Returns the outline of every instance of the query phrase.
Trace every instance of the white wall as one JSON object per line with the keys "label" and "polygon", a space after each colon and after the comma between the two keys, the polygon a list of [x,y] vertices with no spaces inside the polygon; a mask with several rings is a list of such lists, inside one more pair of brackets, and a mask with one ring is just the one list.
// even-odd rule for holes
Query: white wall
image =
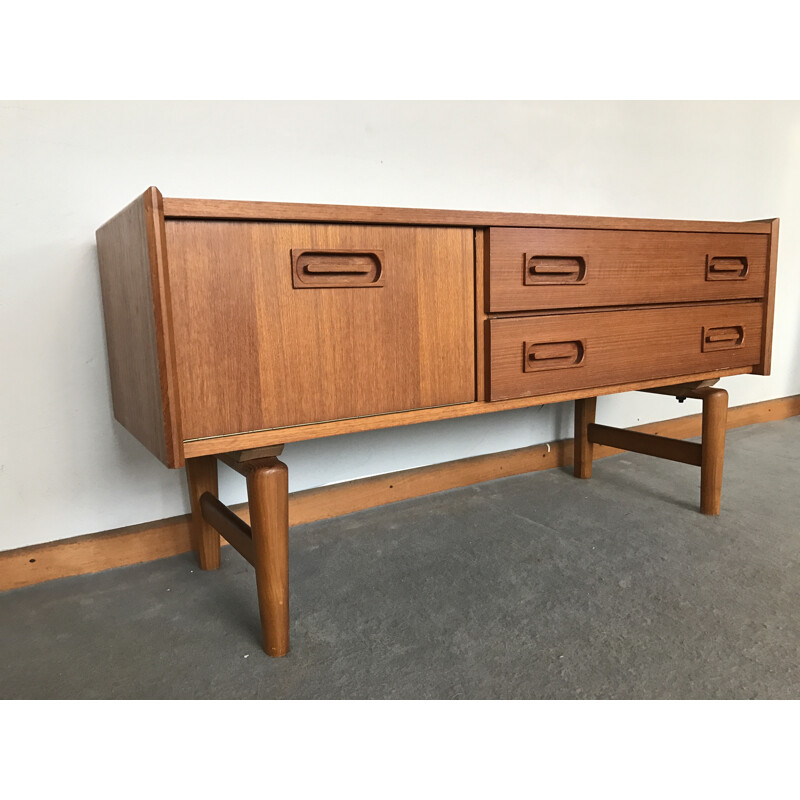
{"label": "white wall", "polygon": [[[167,196],[701,219],[782,218],[772,377],[725,378],[734,405],[800,393],[800,191],[800,103],[545,102],[401,103],[152,103],[0,102],[0,376],[0,550],[158,519],[188,511],[183,472],[167,470],[112,419],[94,234],[100,224],[153,183]],[[570,436],[571,403],[288,445],[285,452],[291,491]],[[699,411],[689,400],[683,407],[666,397],[631,394],[600,398],[599,413],[605,423],[627,426]],[[232,503],[245,499],[242,481],[227,469],[222,477],[222,498]]]}

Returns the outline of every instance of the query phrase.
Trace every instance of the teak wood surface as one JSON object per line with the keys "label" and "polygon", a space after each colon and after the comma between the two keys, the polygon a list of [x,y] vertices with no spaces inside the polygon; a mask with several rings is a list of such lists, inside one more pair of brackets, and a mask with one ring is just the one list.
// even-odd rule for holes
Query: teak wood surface
{"label": "teak wood surface", "polygon": [[702,462],[701,452],[702,448],[701,444],[597,424],[589,424],[587,432],[587,439],[593,444],[605,445],[611,447],[661,458],[700,467]]}
{"label": "teak wood surface", "polygon": [[[299,525],[489,480],[536,471],[569,466],[573,461],[574,441],[567,439],[370,477],[289,494],[289,524]],[[72,538],[0,552],[0,592],[71,576],[93,573],[113,568],[175,556],[192,550],[189,514],[103,532],[82,534]],[[800,396],[790,396],[730,408],[727,419],[727,429],[785,419],[800,414]],[[637,426],[636,430],[680,438],[701,436],[702,414],[686,416]],[[594,459],[600,459],[620,452],[609,447],[594,446]],[[245,520],[249,519],[247,505],[238,505],[233,508]]]}
{"label": "teak wood surface", "polygon": [[[190,221],[168,221],[166,227],[174,308],[173,320],[184,435],[187,439],[470,402],[474,400],[474,277],[472,232],[464,229]],[[382,286],[322,286],[300,290],[293,285],[293,249],[311,253],[338,252],[338,268],[346,275],[347,257],[341,252],[381,251]]]}
{"label": "teak wood surface", "polygon": [[774,219],[769,221],[770,226],[768,272],[766,284],[766,294],[764,308],[764,335],[762,341],[762,351],[761,362],[755,371],[759,374],[768,375],[771,369],[771,361],[776,284],[779,230],[779,219]]}
{"label": "teak wood surface", "polygon": [[[661,377],[667,379],[687,373],[731,369],[758,363],[761,351],[763,309],[760,303],[748,303],[609,312],[596,312],[572,316],[558,315],[496,319],[490,322],[490,383],[492,400],[622,383],[635,380]],[[525,346],[583,342],[583,348],[579,356],[543,358],[538,369],[529,372],[524,369]],[[740,327],[744,332],[741,344],[724,349],[703,350],[703,330],[727,330]]]}
{"label": "teak wood surface", "polygon": [[[657,385],[660,379],[679,377],[672,369],[660,376],[657,365],[669,360],[669,335],[654,347],[650,365],[623,380],[611,368],[602,379],[567,391],[550,381],[534,394],[528,384],[501,401],[491,387],[491,364],[496,357],[487,346],[488,331],[511,314],[546,315],[577,315],[624,309],[657,311],[672,306],[763,300],[760,357],[749,361],[686,360],[679,374],[687,380],[769,370],[777,252],[778,221],[709,222],[178,199],[164,197],[153,187],[97,232],[114,410],[118,420],[168,466],[182,466],[185,458],[351,432],[463,416]],[[525,284],[524,256],[543,257],[554,253],[584,260],[586,273],[580,285]],[[709,281],[699,258],[717,258],[718,273]],[[505,275],[505,245],[511,246],[519,262]],[[731,267],[740,256],[747,259],[746,276]],[[558,274],[559,266],[544,260],[536,269]],[[507,310],[487,312],[505,292]],[[297,285],[299,267],[307,272]]]}
{"label": "teak wood surface", "polygon": [[611,385],[496,401],[481,401],[453,406],[318,423],[193,440],[184,442],[184,452],[187,459],[203,455],[220,454],[243,448],[255,448],[360,432],[484,414],[554,403],[573,401],[585,398],[647,389],[675,382],[689,382],[751,373],[751,367],[715,371],[708,373],[695,373],[678,376],[668,379],[662,378]]}
{"label": "teak wood surface", "polygon": [[[255,555],[251,529],[249,525],[215,496],[207,492],[200,497],[200,514],[204,522],[215,531],[218,546],[220,542],[220,536],[233,546],[251,566],[255,566]],[[207,569],[200,562],[201,569]],[[191,458],[187,463],[187,469],[191,462]]]}
{"label": "teak wood surface", "polygon": [[337,205],[172,198],[164,198],[164,213],[167,218],[198,219],[284,221],[312,221],[317,222],[455,226],[474,228],[494,226],[513,226],[561,228],[752,233],[770,234],[771,220],[740,222],[655,219],[474,211]]}
{"label": "teak wood surface", "polygon": [[[630,305],[760,298],[764,296],[769,243],[769,236],[752,234],[661,232],[511,228],[491,228],[488,233],[489,247],[489,310],[493,312],[617,305]],[[531,275],[529,263],[532,258],[548,256],[581,262],[583,275],[568,266],[559,269],[557,260],[548,266],[548,271],[540,276]],[[736,271],[709,272],[709,263],[721,257],[743,257],[746,261],[746,274],[741,278]]]}
{"label": "teak wood surface", "polygon": [[265,652],[274,657],[284,656],[289,650],[289,563],[288,540],[288,471],[286,466],[275,457],[253,462],[246,475],[258,600],[262,631],[262,639]]}
{"label": "teak wood surface", "polygon": [[201,569],[210,570],[220,568],[220,548],[219,537],[215,529],[206,519],[202,509],[202,498],[209,495],[214,497],[218,496],[218,471],[216,458],[210,455],[186,460],[186,474],[192,517],[192,543]]}
{"label": "teak wood surface", "polygon": [[715,515],[720,514],[725,442],[725,433],[727,426],[728,392],[723,389],[712,387],[706,387],[698,391],[703,402],[703,413],[701,459],[701,511],[706,514]]}
{"label": "teak wood surface", "polygon": [[163,203],[159,190],[152,187],[99,229],[96,234],[113,405],[116,419],[155,455],[170,466],[182,466],[182,441],[171,329],[171,301],[166,278]]}
{"label": "teak wood surface", "polygon": [[576,478],[587,479],[591,478],[594,446],[588,435],[589,426],[594,424],[596,416],[597,397],[591,397],[575,400],[574,413],[574,474]]}
{"label": "teak wood surface", "polygon": [[713,385],[714,381],[702,381],[694,384],[681,383],[649,390],[656,393],[671,394],[679,399],[694,398],[703,401],[701,443],[690,442],[638,430],[622,429],[594,423],[594,407],[586,401],[577,401],[576,406],[575,429],[575,477],[591,477],[592,446],[596,444],[613,447],[701,467],[700,511],[708,515],[716,515],[720,513],[728,397],[728,392]]}
{"label": "teak wood surface", "polygon": [[[575,474],[589,478],[596,441],[701,465],[702,511],[719,514],[727,393],[698,383],[724,375],[769,371],[777,246],[777,220],[737,223],[700,222],[166,199],[154,187],[97,232],[114,408],[117,418],[169,467],[182,466],[185,458],[193,518],[193,545],[203,569],[219,565],[219,531],[254,565],[265,651],[281,656],[289,649],[288,486],[287,469],[276,457],[284,442],[571,399],[576,401]],[[596,395],[662,386],[689,383],[704,402],[702,447],[594,424]],[[247,477],[250,526],[218,500],[214,453]]]}

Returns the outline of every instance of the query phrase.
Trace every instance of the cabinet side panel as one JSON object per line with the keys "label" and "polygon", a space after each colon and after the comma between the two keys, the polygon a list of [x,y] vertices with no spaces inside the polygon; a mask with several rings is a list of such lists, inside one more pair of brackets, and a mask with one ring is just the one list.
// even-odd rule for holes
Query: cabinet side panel
{"label": "cabinet side panel", "polygon": [[771,362],[776,284],[779,224],[779,219],[770,219],[771,229],[769,240],[769,245],[764,313],[761,360],[759,365],[754,370],[754,374],[769,375],[771,370]]}
{"label": "cabinet side panel", "polygon": [[99,229],[96,234],[114,415],[123,426],[164,463],[170,466],[179,466],[182,460],[180,445],[169,433],[167,404],[162,391],[162,378],[159,368],[159,347],[154,299],[152,260],[158,257],[153,239],[154,226],[148,215],[154,213],[151,193],[158,190],[149,190]]}

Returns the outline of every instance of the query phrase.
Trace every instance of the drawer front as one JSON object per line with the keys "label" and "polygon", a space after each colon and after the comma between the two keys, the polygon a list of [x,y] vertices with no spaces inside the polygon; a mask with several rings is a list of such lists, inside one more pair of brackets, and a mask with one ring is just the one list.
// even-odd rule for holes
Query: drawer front
{"label": "drawer front", "polygon": [[168,264],[177,369],[184,440],[474,401],[474,262],[472,230],[455,228],[214,221],[168,220],[166,226]]}
{"label": "drawer front", "polygon": [[614,305],[627,305],[753,298],[764,296],[769,237],[761,234],[694,233],[516,228],[490,228],[489,235],[488,310],[492,312],[532,310]]}
{"label": "drawer front", "polygon": [[561,314],[490,320],[489,327],[490,400],[498,400],[554,393],[751,366],[759,363],[762,332],[763,306],[758,302],[703,306]]}

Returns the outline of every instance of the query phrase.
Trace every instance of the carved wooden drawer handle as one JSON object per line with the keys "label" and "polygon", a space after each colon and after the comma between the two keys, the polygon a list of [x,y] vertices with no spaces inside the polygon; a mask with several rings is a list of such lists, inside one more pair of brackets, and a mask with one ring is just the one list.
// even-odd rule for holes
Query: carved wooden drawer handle
{"label": "carved wooden drawer handle", "polygon": [[524,257],[525,262],[524,285],[533,285],[581,284],[586,282],[586,263],[584,257],[551,256],[531,255],[526,253]]}
{"label": "carved wooden drawer handle", "polygon": [[706,280],[742,280],[746,278],[748,273],[748,261],[747,257],[741,256],[719,256],[713,257],[707,254],[706,259]]}
{"label": "carved wooden drawer handle", "polygon": [[725,327],[703,328],[702,352],[707,352],[739,348],[744,344],[744,326],[730,326]]}
{"label": "carved wooden drawer handle", "polygon": [[339,288],[380,287],[384,285],[384,259],[382,250],[343,250],[335,249],[320,251],[301,249],[291,249],[292,277],[294,288]]}
{"label": "carved wooden drawer handle", "polygon": [[566,368],[579,366],[583,363],[585,352],[585,340],[580,340],[559,342],[524,342],[523,372],[530,372]]}
{"label": "carved wooden drawer handle", "polygon": [[302,264],[302,268],[305,273],[309,275],[320,274],[336,274],[340,275],[359,274],[366,274],[372,272],[372,266],[368,264],[355,261],[343,264],[335,261],[326,262],[320,261],[316,261],[309,259],[306,263]]}

